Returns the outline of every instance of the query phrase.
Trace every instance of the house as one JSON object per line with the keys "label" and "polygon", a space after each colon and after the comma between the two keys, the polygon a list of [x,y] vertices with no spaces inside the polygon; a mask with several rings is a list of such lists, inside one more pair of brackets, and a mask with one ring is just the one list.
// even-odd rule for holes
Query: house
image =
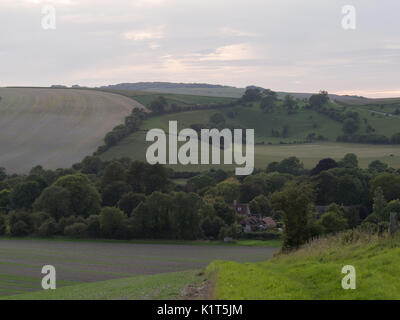
{"label": "house", "polygon": [[237,203],[236,199],[235,201],[234,199],[233,205],[234,211],[235,209],[236,214],[244,216],[250,216],[251,214],[249,206],[247,203]]}

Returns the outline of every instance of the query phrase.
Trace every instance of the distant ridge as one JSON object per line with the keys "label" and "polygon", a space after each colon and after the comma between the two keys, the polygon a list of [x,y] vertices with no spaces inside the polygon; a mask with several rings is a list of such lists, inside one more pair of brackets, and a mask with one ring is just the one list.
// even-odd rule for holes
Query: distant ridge
{"label": "distant ridge", "polygon": [[163,89],[186,88],[195,88],[208,89],[215,88],[213,89],[228,88],[234,88],[236,87],[229,86],[217,85],[202,83],[182,83],[160,82],[139,82],[135,83],[122,83],[113,85],[103,86],[100,88],[105,89],[130,90],[138,90],[136,91],[144,90]]}

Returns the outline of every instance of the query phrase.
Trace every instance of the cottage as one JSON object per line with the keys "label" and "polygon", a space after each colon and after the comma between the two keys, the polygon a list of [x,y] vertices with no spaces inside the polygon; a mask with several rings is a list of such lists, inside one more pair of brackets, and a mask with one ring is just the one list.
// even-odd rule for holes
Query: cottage
{"label": "cottage", "polygon": [[235,201],[234,199],[233,205],[234,211],[235,209],[236,214],[243,216],[250,216],[251,214],[249,206],[247,203],[237,203],[236,199]]}

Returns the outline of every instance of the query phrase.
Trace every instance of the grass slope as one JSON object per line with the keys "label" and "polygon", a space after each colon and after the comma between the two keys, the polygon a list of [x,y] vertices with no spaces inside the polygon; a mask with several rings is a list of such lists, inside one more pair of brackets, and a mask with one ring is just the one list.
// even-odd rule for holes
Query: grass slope
{"label": "grass slope", "polygon": [[175,299],[179,297],[183,289],[189,284],[195,284],[200,282],[201,278],[197,276],[198,271],[193,271],[177,272],[152,275],[140,276],[89,283],[63,287],[55,290],[45,290],[24,294],[2,297],[0,299],[9,300],[144,300]]}
{"label": "grass slope", "polygon": [[129,114],[134,107],[144,107],[137,102],[124,96],[91,90],[28,88],[0,88],[0,151],[0,166],[5,167],[9,173],[19,173],[28,171],[34,166],[39,165],[51,169],[62,167],[69,167],[74,163],[82,160],[86,155],[90,155],[103,141],[104,136],[115,126],[123,122],[125,116]]}
{"label": "grass slope", "polygon": [[[214,291],[214,298],[223,299],[369,299],[400,299],[400,283],[398,277],[400,273],[400,239],[372,239],[370,243],[365,239],[352,244],[342,245],[339,237],[318,241],[291,254],[277,256],[269,261],[261,263],[249,263],[243,264],[225,261],[214,262],[206,269],[217,277]],[[341,273],[342,267],[346,265],[353,265],[356,270],[356,290],[344,290],[341,285],[342,280],[345,275]]]}
{"label": "grass slope", "polygon": [[[254,128],[256,137],[255,156],[255,164],[257,168],[265,168],[271,161],[278,161],[290,156],[296,156],[302,160],[307,168],[312,168],[321,158],[328,157],[340,159],[347,153],[353,152],[359,157],[360,167],[367,167],[371,161],[380,160],[394,167],[400,167],[400,146],[338,143],[334,142],[337,136],[342,134],[342,124],[312,110],[303,109],[292,115],[288,115],[286,111],[281,109],[271,113],[266,113],[256,104],[251,107],[242,107],[226,108],[219,110],[198,110],[164,115],[150,118],[144,122],[142,127],[143,131],[134,133],[123,140],[116,146],[112,147],[101,156],[105,160],[127,157],[137,160],[145,161],[146,150],[152,144],[145,141],[145,131],[154,128],[159,128],[168,133],[168,123],[172,120],[178,121],[179,129],[188,128],[192,124],[207,124],[211,115],[217,112],[224,114],[228,125],[240,128]],[[366,117],[379,133],[389,136],[398,131],[400,118],[382,116],[378,115],[372,116],[368,110],[356,108],[360,112],[361,118]],[[222,167],[218,165],[205,165],[183,166],[178,164],[170,167],[178,171],[199,171]],[[294,144],[294,142],[305,142],[308,135],[313,132],[331,141],[317,142],[310,144]],[[286,138],[271,136],[271,130],[277,130],[281,132],[284,126],[288,126],[290,135]],[[228,118],[229,111],[234,111],[236,114],[234,118]],[[235,165],[221,166],[228,170],[233,170]],[[361,121],[361,133],[365,128],[365,123]],[[280,144],[281,141],[292,144]],[[395,157],[388,157],[391,153]]]}

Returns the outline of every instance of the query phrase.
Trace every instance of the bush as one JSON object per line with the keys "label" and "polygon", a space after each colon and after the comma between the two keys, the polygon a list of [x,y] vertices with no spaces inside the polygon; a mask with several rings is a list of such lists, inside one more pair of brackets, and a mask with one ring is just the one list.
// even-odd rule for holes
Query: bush
{"label": "bush", "polygon": [[92,237],[96,237],[100,236],[100,227],[99,216],[97,215],[91,215],[86,219],[87,229],[87,234]]}
{"label": "bush", "polygon": [[57,225],[54,219],[50,218],[42,223],[38,230],[38,235],[43,237],[52,236],[56,234],[57,229]]}
{"label": "bush", "polygon": [[20,220],[13,224],[10,226],[10,234],[13,236],[26,236],[30,234],[30,229],[28,225],[22,220]]}
{"label": "bush", "polygon": [[80,237],[84,236],[87,230],[87,225],[81,222],[76,222],[78,223],[74,223],[66,227],[65,226],[64,233],[67,236],[76,237]]}
{"label": "bush", "polygon": [[34,230],[34,223],[33,219],[32,214],[24,211],[15,211],[10,213],[9,218],[10,230],[10,234],[13,236],[26,236],[32,234]]}
{"label": "bush", "polygon": [[4,235],[6,232],[7,231],[6,218],[4,215],[0,215],[0,235]]}
{"label": "bush", "polygon": [[239,239],[242,232],[241,227],[237,224],[236,223],[230,226],[226,226],[226,225],[221,228],[219,234],[219,238],[222,240],[227,237],[234,239]]}
{"label": "bush", "polygon": [[124,222],[127,217],[120,209],[113,207],[104,207],[101,211],[101,213],[99,217],[100,227],[101,234],[107,237],[113,237],[117,238],[124,234]]}
{"label": "bush", "polygon": [[211,239],[216,239],[218,236],[222,227],[224,226],[224,222],[220,217],[216,216],[208,216],[203,220],[201,224],[201,228],[205,237]]}
{"label": "bush", "polygon": [[242,239],[255,240],[276,240],[281,239],[281,232],[277,231],[258,231],[260,232],[242,233],[240,238]]}

